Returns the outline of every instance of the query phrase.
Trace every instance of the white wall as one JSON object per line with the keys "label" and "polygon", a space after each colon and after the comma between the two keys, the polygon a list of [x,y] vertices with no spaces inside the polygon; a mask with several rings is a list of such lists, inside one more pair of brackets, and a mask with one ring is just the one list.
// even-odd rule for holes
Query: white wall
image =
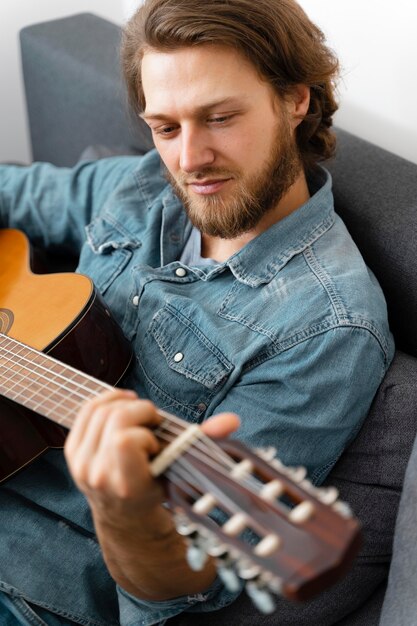
{"label": "white wall", "polygon": [[417,3],[412,0],[298,0],[307,13],[322,29],[342,62],[342,79],[339,90],[341,106],[335,120],[339,126],[417,163]]}
{"label": "white wall", "polygon": [[[399,154],[417,163],[417,53],[417,3],[412,0],[304,0],[298,0],[304,9],[322,29],[341,59],[343,71],[340,92],[341,107],[335,118],[338,125]],[[0,161],[28,161],[29,147],[20,70],[18,30],[28,24],[84,11],[91,11],[121,24],[139,4],[140,0],[46,0],[0,0]]]}
{"label": "white wall", "polygon": [[81,12],[93,12],[105,18],[121,23],[124,17],[126,0],[23,0],[0,0],[0,83],[1,87],[0,96],[0,161],[9,161],[28,162],[30,158],[29,140],[27,131],[26,116],[21,75],[18,33],[21,28],[30,24]]}
{"label": "white wall", "polygon": [[122,0],[124,13],[125,18],[129,18],[142,2],[142,0]]}

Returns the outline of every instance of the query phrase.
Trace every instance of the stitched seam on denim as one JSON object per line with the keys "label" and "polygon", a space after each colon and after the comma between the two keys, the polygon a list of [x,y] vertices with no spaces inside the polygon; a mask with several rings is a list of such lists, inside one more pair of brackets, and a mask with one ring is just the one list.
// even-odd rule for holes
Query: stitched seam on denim
{"label": "stitched seam on denim", "polygon": [[278,339],[276,333],[252,321],[248,320],[242,316],[233,315],[225,312],[230,300],[234,297],[234,292],[240,289],[240,284],[236,281],[223,301],[223,303],[217,313],[220,317],[233,321],[269,338],[272,343],[276,348],[276,352],[287,349],[286,343],[290,341],[290,347],[295,338],[300,337],[302,340],[312,335],[337,326],[345,322],[345,320],[340,320],[335,316],[336,319],[331,318],[316,325],[296,332],[287,338],[282,339]]}
{"label": "stitched seam on denim", "polygon": [[334,285],[330,277],[318,260],[311,246],[304,251],[303,255],[310,269],[322,285],[328,296],[339,321],[345,321],[347,318],[347,311],[340,297],[336,292]]}
{"label": "stitched seam on denim", "polygon": [[184,327],[190,330],[197,338],[213,355],[223,365],[223,369],[219,369],[219,373],[210,379],[205,376],[199,375],[183,366],[181,367],[170,364],[173,369],[201,383],[214,389],[220,385],[221,383],[233,369],[233,366],[225,357],[207,338],[191,321],[175,309],[172,305],[166,304],[164,308],[156,314],[147,333],[151,334],[156,340],[165,357],[169,359],[168,349],[171,346],[166,342],[165,335],[158,331],[158,327],[163,325],[156,324],[156,320],[168,312]]}
{"label": "stitched seam on denim", "polygon": [[[312,245],[326,232],[334,225],[334,214],[332,209],[330,214],[321,222],[314,227],[304,238],[299,241],[297,247],[293,244],[281,253],[279,259],[269,263],[266,267],[266,271],[261,275],[255,275],[247,271],[239,258],[234,257],[229,264],[230,269],[238,280],[252,287],[257,287],[264,282],[269,282],[293,257],[302,253],[307,247]],[[232,271],[236,268],[236,272]]]}
{"label": "stitched seam on denim", "polygon": [[[156,200],[156,191],[150,181],[153,180],[154,169],[153,165],[153,161],[156,160],[156,155],[148,154],[147,162],[143,165],[143,161],[137,169],[133,171],[133,177],[137,186],[138,190],[142,195],[146,203],[146,208],[149,209]],[[163,183],[161,188],[157,194],[159,196],[161,192],[165,191],[166,187],[166,181],[158,181]]]}
{"label": "stitched seam on denim", "polygon": [[77,615],[70,612],[64,611],[50,604],[38,601],[30,597],[24,597],[24,595],[16,589],[7,584],[0,581],[0,590],[2,590],[9,595],[16,598],[22,598],[32,604],[37,605],[51,612],[75,622],[83,625],[84,626],[119,626],[118,622],[105,622],[94,618]]}
{"label": "stitched seam on denim", "polygon": [[[125,230],[123,226],[109,214],[105,213],[94,220],[85,226],[85,230],[87,241],[89,246],[95,254],[103,254],[106,249],[111,248],[117,249],[126,248],[137,249],[142,245],[140,240],[132,238],[132,234]],[[122,235],[125,239],[124,241],[112,240],[106,241],[101,244],[97,237],[94,237],[95,232],[94,230],[96,221],[102,220],[112,227],[112,230]]]}
{"label": "stitched seam on denim", "polygon": [[[112,269],[113,270],[109,276],[106,275],[106,280],[100,280],[100,276],[95,277],[95,281],[96,287],[103,293],[114,281],[122,272],[128,264],[131,259],[132,255],[132,251],[122,248],[118,250],[117,255],[120,259],[117,263]],[[111,258],[113,264],[115,261],[114,254]]]}
{"label": "stitched seam on denim", "polygon": [[316,484],[320,482],[322,478],[324,478],[329,469],[333,467],[339,458],[341,454],[341,453],[335,457],[332,461],[330,461],[323,465],[313,471],[310,477],[310,480],[314,483],[312,484]]}
{"label": "stitched seam on denim", "polygon": [[266,348],[268,356],[273,356],[278,353],[282,352],[311,337],[331,329],[340,327],[341,325],[332,320],[325,321],[298,332],[282,340],[278,340],[275,334],[261,326],[248,321],[242,318],[238,318],[232,315],[219,313],[220,316],[240,324],[260,334],[264,335],[270,339],[272,345],[274,346],[274,350],[272,352],[270,345]]}
{"label": "stitched seam on denim", "polygon": [[[139,356],[137,356],[136,359],[138,366],[149,385],[160,398],[165,401],[168,400],[170,404],[162,406],[158,404],[159,408],[163,410],[169,410],[176,407],[181,413],[186,415],[191,418],[194,422],[198,423],[201,413],[203,412],[198,409],[198,405],[183,404],[160,388],[152,379],[150,379],[144,367],[140,361]],[[216,391],[205,394],[201,401],[208,406]]]}
{"label": "stitched seam on denim", "polygon": [[[23,617],[27,622],[33,626],[48,626],[46,622],[29,607],[22,597],[15,595],[10,594],[6,594],[8,597],[8,601],[14,606],[12,608],[6,604],[8,611],[21,623],[19,617]],[[15,613],[16,610],[17,616]]]}
{"label": "stitched seam on denim", "polygon": [[[371,329],[364,325],[349,323],[334,324],[329,322],[320,324],[308,330],[308,334],[298,333],[283,342],[273,342],[274,349],[269,346],[252,360],[245,364],[242,370],[242,374],[290,349],[299,345],[315,337],[330,331],[340,329],[349,328],[368,331],[373,336],[375,336]],[[385,353],[376,336],[375,338],[380,347],[383,354],[383,358],[385,365],[387,362]],[[383,368],[382,375],[386,372]]]}

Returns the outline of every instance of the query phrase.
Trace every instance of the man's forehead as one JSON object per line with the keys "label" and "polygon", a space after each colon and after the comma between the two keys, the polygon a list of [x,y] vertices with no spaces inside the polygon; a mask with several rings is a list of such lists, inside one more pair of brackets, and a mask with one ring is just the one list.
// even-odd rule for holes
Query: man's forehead
{"label": "man's forehead", "polygon": [[169,109],[186,108],[202,114],[217,107],[238,108],[244,106],[258,90],[262,83],[265,89],[265,82],[261,80],[256,70],[245,58],[242,54],[232,49],[218,46],[197,46],[166,52],[151,50],[144,55],[142,62],[142,85],[146,106],[143,117],[147,119],[160,117]]}
{"label": "man's forehead", "polygon": [[[246,93],[239,96],[229,96],[222,98],[199,103],[195,108],[195,113],[202,115],[218,108],[226,107],[229,109],[239,108],[243,106],[249,97]],[[156,119],[164,119],[167,115],[162,111],[153,110],[148,108],[141,114],[141,117],[147,120]]]}

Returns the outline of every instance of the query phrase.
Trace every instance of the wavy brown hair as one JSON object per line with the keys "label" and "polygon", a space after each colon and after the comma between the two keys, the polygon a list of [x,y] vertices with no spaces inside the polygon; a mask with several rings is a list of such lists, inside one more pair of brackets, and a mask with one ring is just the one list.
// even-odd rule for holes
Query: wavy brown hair
{"label": "wavy brown hair", "polygon": [[312,169],[317,162],[332,157],[335,149],[335,136],[331,129],[333,115],[338,107],[335,96],[335,87],[339,66],[336,56],[326,45],[323,33],[313,24],[299,5],[293,0],[146,0],[124,28],[121,57],[130,101],[138,114],[145,109],[145,100],[141,79],[141,61],[146,50],[173,51],[182,47],[209,44],[229,46],[241,52],[255,67],[261,77],[269,82],[281,98],[289,97],[296,84],[304,84],[310,87],[311,99],[308,112],[301,124],[297,127],[297,144],[305,169]]}

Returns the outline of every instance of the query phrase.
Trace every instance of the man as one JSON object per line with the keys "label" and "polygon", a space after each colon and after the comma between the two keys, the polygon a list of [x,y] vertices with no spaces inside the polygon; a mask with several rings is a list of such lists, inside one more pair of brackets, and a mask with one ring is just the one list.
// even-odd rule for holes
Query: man
{"label": "man", "polygon": [[237,594],[222,588],[210,559],[200,572],[191,571],[159,483],[151,478],[148,461],[161,447],[151,428],[158,424],[157,406],[195,424],[219,413],[223,414],[203,427],[214,436],[231,433],[241,420],[236,436],[251,446],[275,445],[284,463],[306,465],[311,479],[319,485],[358,430],[394,353],[383,295],[333,208],[330,176],[317,163],[333,154],[334,138],[329,129],[336,106],[332,89],[338,66],[319,31],[292,0],[207,0],[148,0],[126,27],[123,51],[125,72],[134,106],[152,130],[156,149],[141,159],[128,157],[81,163],[72,170],[59,170],[43,163],[27,168],[0,167],[0,210],[3,224],[23,229],[34,243],[47,247],[68,246],[80,254],[79,271],[90,274],[135,350],[135,361],[124,386],[135,391],[109,392],[84,405],[68,438],[65,453],[71,476],[86,499],[74,488],[60,452],[51,452],[1,489],[0,574],[5,623],[124,625],[155,625],[183,612],[211,611],[233,602]]}

